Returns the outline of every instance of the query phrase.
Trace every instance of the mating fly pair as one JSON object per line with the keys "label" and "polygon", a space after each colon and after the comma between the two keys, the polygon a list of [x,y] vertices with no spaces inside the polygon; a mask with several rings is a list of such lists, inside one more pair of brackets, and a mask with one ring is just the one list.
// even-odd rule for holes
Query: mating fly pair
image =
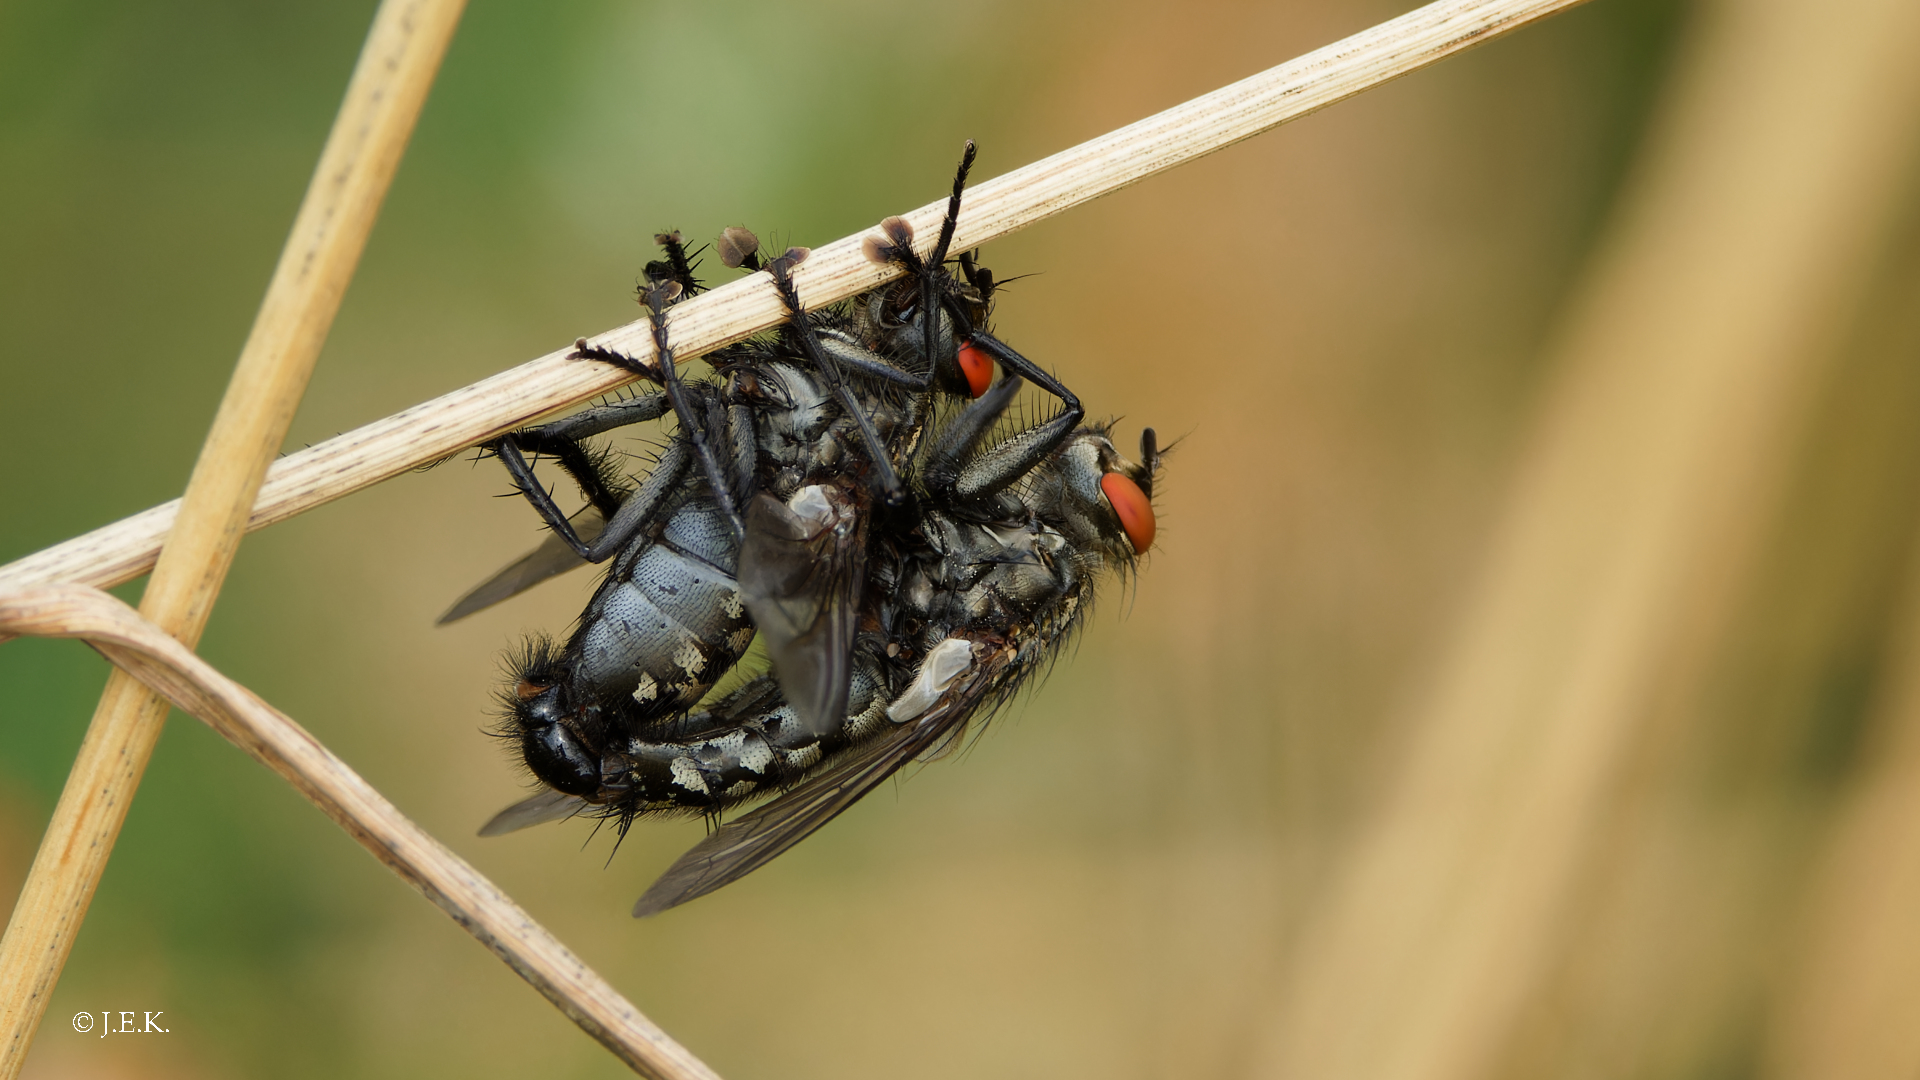
{"label": "mating fly pair", "polygon": [[[1153,542],[1152,486],[1160,460],[1151,428],[1142,433],[1140,462],[1126,461],[1065,386],[987,331],[995,282],[968,254],[946,259],[974,147],[968,144],[933,251],[920,257],[908,222],[890,217],[865,247],[869,258],[903,268],[904,276],[838,306],[805,309],[790,274],[807,252],[796,248],[762,262],[752,233],[730,228],[716,246],[726,265],[770,274],[791,315],[780,331],[708,354],[715,378],[690,381],[674,366],[667,311],[702,288],[677,233],[659,237],[667,258],[650,264],[639,295],[649,310],[659,367],[580,343],[577,357],[623,365],[662,388],[503,437],[490,447],[555,534],[540,549],[469,594],[445,618],[457,618],[574,565],[611,561],[608,573],[564,646],[537,637],[514,662],[504,728],[544,790],[494,818],[488,835],[584,812],[613,819],[622,831],[642,813],[712,814],[773,793],[779,797],[715,830],[647,890],[634,914],[651,914],[713,890],[755,869],[827,822],[909,761],[955,744],[973,717],[984,718],[1048,661],[1079,624],[1101,572],[1129,570]],[[635,487],[583,439],[673,412],[678,424],[652,471]],[[526,452],[554,457],[580,487],[599,530],[577,529],[534,477]],[[714,686],[759,634],[774,669],[708,701]],[[1028,380],[1060,402],[1054,414],[1030,427],[1006,424],[1007,409]]]}

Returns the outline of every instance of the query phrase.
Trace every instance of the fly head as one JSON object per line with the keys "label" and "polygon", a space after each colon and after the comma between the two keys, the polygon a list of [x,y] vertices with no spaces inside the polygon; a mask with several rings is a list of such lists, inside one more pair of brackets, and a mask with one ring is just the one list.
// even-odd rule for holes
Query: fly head
{"label": "fly head", "polygon": [[1042,519],[1053,525],[1077,545],[1098,553],[1109,566],[1126,567],[1150,550],[1157,530],[1151,495],[1162,460],[1153,428],[1144,430],[1141,440],[1141,462],[1128,461],[1115,447],[1106,428],[1082,428],[1057,449],[1050,467],[1037,480],[1034,504]]}
{"label": "fly head", "polygon": [[[994,362],[969,342],[972,329],[985,326],[991,312],[991,273],[966,261],[969,272],[957,279],[941,264],[922,259],[913,249],[914,229],[904,218],[894,216],[880,223],[880,236],[867,236],[862,249],[870,261],[903,267],[908,273],[862,297],[853,310],[859,335],[885,351],[931,373],[934,390],[978,399],[992,382]],[[984,291],[977,282],[987,282]]]}

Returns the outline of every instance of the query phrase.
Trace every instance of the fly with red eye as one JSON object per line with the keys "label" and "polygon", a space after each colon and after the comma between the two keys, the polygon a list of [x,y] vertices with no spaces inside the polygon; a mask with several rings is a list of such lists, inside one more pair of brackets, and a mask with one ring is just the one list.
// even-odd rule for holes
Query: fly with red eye
{"label": "fly with red eye", "polygon": [[[678,234],[661,235],[668,257],[650,265],[641,296],[652,318],[659,368],[581,344],[578,357],[622,364],[661,383],[663,389],[502,438],[491,447],[555,534],[545,546],[455,605],[455,618],[585,561],[611,561],[608,573],[566,644],[537,640],[511,665],[504,729],[542,789],[488,823],[487,835],[580,813],[612,818],[622,834],[641,815],[720,812],[771,795],[772,801],[720,827],[661,877],[634,912],[658,912],[739,878],[812,832],[913,758],[952,743],[1049,662],[1082,621],[1101,575],[1126,570],[1154,543],[1153,478],[1160,461],[1149,429],[1139,464],[1124,461],[1065,385],[989,331],[994,279],[969,253],[946,259],[974,147],[968,143],[936,244],[923,255],[906,220],[889,217],[866,243],[868,257],[906,271],[892,283],[831,309],[806,309],[791,276],[805,249],[762,260],[752,233],[729,228],[714,245],[723,264],[770,276],[792,316],[786,328],[707,356],[717,378],[685,379],[673,364],[669,306],[701,288]],[[679,422],[650,474],[630,487],[585,438],[673,412]],[[534,477],[523,450],[553,456],[580,485],[599,530],[577,528]],[[1028,383],[1059,403],[1050,416],[1008,433],[1001,422]],[[773,668],[715,697],[712,689],[758,636]]]}

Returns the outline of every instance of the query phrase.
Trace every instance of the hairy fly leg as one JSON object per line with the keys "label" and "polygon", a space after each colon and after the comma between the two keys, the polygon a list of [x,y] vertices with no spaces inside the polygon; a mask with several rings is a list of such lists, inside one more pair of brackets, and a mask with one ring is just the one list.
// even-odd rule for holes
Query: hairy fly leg
{"label": "hairy fly leg", "polygon": [[595,454],[584,445],[582,440],[623,426],[656,420],[670,409],[670,401],[662,392],[654,392],[595,407],[554,422],[501,436],[487,448],[498,456],[504,448],[552,456],[575,481],[583,495],[604,520],[613,518],[626,494],[611,473],[605,455]]}
{"label": "hairy fly leg", "polygon": [[744,535],[744,524],[734,502],[734,492],[741,482],[728,476],[712,444],[717,435],[706,422],[705,409],[696,408],[674,360],[666,316],[666,308],[700,289],[677,231],[656,236],[669,255],[667,260],[648,263],[646,278],[639,290],[640,302],[647,308],[652,336],[655,342],[657,368],[626,354],[577,340],[574,357],[610,363],[661,384],[723,513],[734,529],[736,538]]}
{"label": "hairy fly leg", "polygon": [[[979,397],[990,377],[993,360],[1010,374],[1027,380],[1062,401],[1061,412],[1036,428],[1030,441],[1031,453],[1023,458],[1029,467],[1065,440],[1085,416],[1081,401],[1054,376],[975,323],[976,311],[983,316],[990,308],[994,285],[991,273],[976,264],[970,252],[960,255],[961,268],[976,297],[971,304],[952,286],[944,267],[955,231],[965,184],[975,157],[975,145],[968,140],[958,169],[934,250],[924,259],[913,250],[913,228],[904,218],[890,217],[880,224],[885,241],[870,237],[863,248],[870,260],[897,265],[918,278],[928,307],[944,307],[959,345],[957,359]],[[924,321],[928,355],[932,354],[936,321],[930,310]],[[1012,466],[1010,476],[1018,476],[1023,470]]]}
{"label": "hairy fly leg", "polygon": [[513,441],[504,438],[494,447],[517,487],[549,526],[583,561],[600,564],[620,551],[647,524],[659,506],[678,489],[691,461],[685,440],[671,441],[638,491],[619,504],[600,533],[589,542],[581,539],[572,523],[533,474],[532,469]]}
{"label": "hairy fly leg", "polygon": [[682,235],[677,230],[655,234],[654,241],[662,248],[665,259],[649,263],[646,268],[646,276],[651,281],[670,280],[680,285],[683,297],[689,297],[705,290],[703,285],[694,274],[699,264],[693,260],[698,257],[699,251],[690,253],[686,250]]}
{"label": "hairy fly leg", "polygon": [[[909,295],[896,296],[886,287],[855,303],[868,326],[860,333],[821,324],[809,317],[804,326],[818,352],[809,351],[810,360],[823,353],[846,369],[919,393],[932,390],[978,396],[986,384],[973,385],[955,370],[951,361],[952,328],[937,305],[931,307],[922,303],[918,284]],[[775,268],[758,257],[759,238],[743,227],[729,227],[717,243],[725,265],[755,271]],[[908,353],[904,342],[890,332],[889,321],[897,318],[922,326],[921,340],[914,343],[918,352]],[[797,248],[786,252],[787,263],[778,273],[782,275],[805,258],[806,250]],[[798,310],[798,294],[775,278],[790,311]],[[868,256],[884,264],[886,246],[870,240]],[[894,357],[875,350],[888,344],[906,356]],[[908,241],[912,232],[902,219],[894,219],[906,228]]]}
{"label": "hairy fly leg", "polygon": [[941,305],[935,299],[946,300],[946,291],[943,287],[936,292],[937,283],[934,278],[935,271],[944,272],[945,260],[957,227],[957,221],[966,182],[976,155],[976,146],[969,138],[965,145],[962,158],[956,171],[935,249],[924,262],[921,269],[923,298],[928,310],[925,318],[926,350],[930,355],[934,346],[935,310]]}
{"label": "hairy fly leg", "polygon": [[904,490],[886,448],[875,431],[866,412],[842,377],[838,363],[823,349],[814,333],[810,317],[802,306],[791,277],[791,268],[806,257],[806,249],[790,249],[787,253],[771,261],[769,267],[775,283],[790,314],[790,321],[803,350],[816,367],[824,384],[840,403],[847,416],[855,425],[875,478],[874,483],[882,499],[890,505],[897,505],[904,500]]}
{"label": "hairy fly leg", "polygon": [[906,219],[895,215],[880,222],[881,237],[867,237],[862,250],[871,262],[901,267],[915,283],[912,295],[921,335],[921,355],[928,357],[945,356],[940,340],[943,330],[953,345],[954,362],[948,371],[932,371],[977,399],[992,380],[992,361],[971,347],[973,317],[965,310],[971,306],[983,319],[991,304],[992,275],[974,265],[970,253],[960,256],[967,281],[975,292],[971,299],[960,295],[944,265],[955,232],[965,186],[977,150],[969,139],[957,169],[934,250],[924,259],[913,249],[914,229]]}
{"label": "hairy fly leg", "polygon": [[[1011,437],[983,455],[978,447],[1005,413],[1024,384],[1018,375],[1010,375],[957,415],[943,431],[924,464],[923,477],[931,493],[943,502],[955,500],[968,501],[994,494],[1032,470],[1051,448],[1033,452],[1033,446],[1040,441],[1031,435],[1033,428]],[[1013,455],[1000,449],[1012,444],[1024,451]]]}
{"label": "hairy fly leg", "polygon": [[1052,417],[1023,432],[1017,446],[1006,446],[1006,461],[961,476],[954,492],[964,498],[984,497],[998,491],[1033,467],[1067,439],[1079,425],[1086,412],[1078,398],[1051,374],[991,334],[973,328],[959,305],[951,303],[949,310],[967,342],[967,347],[980,350],[999,363],[1009,376],[1026,379],[1061,401],[1061,410]]}
{"label": "hairy fly leg", "polygon": [[[486,451],[503,460],[520,491],[549,524],[549,535],[538,547],[471,589],[438,618],[437,624],[451,623],[511,597],[546,580],[579,567],[585,561],[579,552],[598,538],[631,494],[629,485],[615,471],[612,452],[596,451],[583,440],[626,425],[659,419],[670,407],[664,394],[656,391],[627,400],[601,405],[546,425],[505,435],[486,446]],[[574,479],[588,502],[587,508],[570,519],[559,511],[544,488],[538,488],[522,451],[553,456]]]}

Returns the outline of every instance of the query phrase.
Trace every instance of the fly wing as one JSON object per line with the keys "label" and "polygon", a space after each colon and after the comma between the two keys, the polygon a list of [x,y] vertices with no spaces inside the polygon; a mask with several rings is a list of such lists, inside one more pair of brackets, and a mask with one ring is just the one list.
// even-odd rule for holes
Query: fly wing
{"label": "fly wing", "polygon": [[[436,620],[436,625],[443,625],[463,618],[516,595],[550,578],[589,564],[556,534],[550,534],[539,546],[468,592]],[[597,510],[589,506],[571,520],[576,533],[583,542],[590,543],[604,530],[605,520]]]}
{"label": "fly wing", "polygon": [[512,805],[498,813],[480,829],[478,835],[485,837],[501,835],[538,824],[570,818],[581,812],[589,805],[583,799],[549,788]]}
{"label": "fly wing", "polygon": [[864,576],[865,518],[838,488],[808,487],[786,505],[766,493],[756,496],[747,511],[737,579],[747,608],[768,651],[778,681],[804,728],[822,737],[844,723],[851,673],[851,651]]}
{"label": "fly wing", "polygon": [[752,872],[815,832],[956,727],[965,724],[972,707],[960,707],[927,714],[851,751],[842,761],[810,778],[766,805],[725,824],[679,858],[640,898],[633,909],[634,917],[647,917],[707,894]]}

